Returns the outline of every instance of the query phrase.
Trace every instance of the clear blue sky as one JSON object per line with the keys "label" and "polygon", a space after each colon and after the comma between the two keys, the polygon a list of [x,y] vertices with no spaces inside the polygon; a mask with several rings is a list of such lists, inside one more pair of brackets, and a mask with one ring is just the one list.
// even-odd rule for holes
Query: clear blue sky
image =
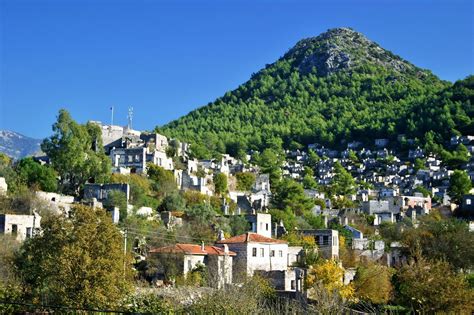
{"label": "clear blue sky", "polygon": [[67,108],[78,122],[93,120],[110,121],[110,106],[115,105],[115,123],[126,124],[127,106],[131,105],[135,108],[134,128],[139,129],[151,129],[155,126],[164,124],[210,102],[247,80],[252,74],[281,56],[300,39],[317,35],[331,27],[350,26],[390,50],[417,65],[431,70],[442,79],[453,81],[474,73],[474,12],[472,0],[420,1],[357,0],[343,1],[301,1],[259,0],[245,1],[221,0],[217,1],[99,0],[80,1],[66,0],[47,1],[37,0],[0,0],[0,129],[14,130],[35,138],[45,137],[51,134],[51,126],[60,108]]}

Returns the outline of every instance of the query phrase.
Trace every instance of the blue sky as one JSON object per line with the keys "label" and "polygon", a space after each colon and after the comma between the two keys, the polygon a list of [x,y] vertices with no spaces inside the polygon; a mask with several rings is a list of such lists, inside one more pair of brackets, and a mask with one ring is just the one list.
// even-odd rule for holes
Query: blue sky
{"label": "blue sky", "polygon": [[110,106],[115,106],[115,123],[126,124],[127,106],[134,106],[134,128],[145,130],[166,123],[212,101],[247,80],[251,74],[280,57],[300,39],[317,35],[332,27],[349,26],[388,49],[417,65],[431,70],[442,79],[453,81],[474,73],[474,14],[473,1],[448,0],[392,1],[385,0],[331,1],[283,1],[279,0],[227,1],[90,0],[86,1],[64,0],[49,1],[35,0],[0,0],[0,129],[14,130],[32,137],[41,138],[51,134],[51,126],[60,108],[67,108],[78,122],[90,120],[110,121]]}

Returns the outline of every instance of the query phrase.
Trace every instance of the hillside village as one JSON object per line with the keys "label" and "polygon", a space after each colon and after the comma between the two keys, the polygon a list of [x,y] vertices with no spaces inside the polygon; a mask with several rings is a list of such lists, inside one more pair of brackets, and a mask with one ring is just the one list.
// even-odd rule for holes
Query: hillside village
{"label": "hillside village", "polygon": [[[357,266],[368,263],[398,269],[410,260],[407,244],[389,235],[389,231],[403,232],[405,226],[416,228],[426,217],[434,214],[450,217],[461,211],[466,218],[473,218],[474,191],[465,192],[462,196],[450,197],[450,180],[456,170],[462,170],[472,182],[474,178],[474,136],[455,136],[445,145],[464,156],[456,166],[445,163],[436,155],[427,153],[412,139],[399,135],[397,144],[385,139],[377,139],[370,145],[355,141],[346,144],[344,150],[333,150],[316,143],[299,150],[281,150],[280,162],[269,168],[263,161],[264,152],[250,151],[242,161],[227,154],[204,160],[193,157],[193,146],[158,133],[137,131],[130,128],[93,121],[87,124],[99,129],[103,152],[108,158],[112,180],[103,182],[86,181],[74,195],[36,189],[28,207],[16,211],[14,206],[0,214],[0,232],[22,242],[42,233],[42,209],[67,216],[76,205],[84,205],[107,212],[122,233],[125,250],[132,255],[134,268],[140,278],[158,292],[166,292],[183,284],[220,289],[245,282],[245,277],[257,275],[268,281],[278,295],[298,300],[316,298],[309,284],[316,261],[334,262],[341,271],[341,285],[350,286],[357,274]],[[156,197],[139,197],[148,178],[157,179]],[[8,199],[10,187],[4,177],[0,177],[0,194]],[[47,166],[53,161],[45,155],[34,157],[36,163]],[[470,221],[470,232],[474,231],[474,222]]]}

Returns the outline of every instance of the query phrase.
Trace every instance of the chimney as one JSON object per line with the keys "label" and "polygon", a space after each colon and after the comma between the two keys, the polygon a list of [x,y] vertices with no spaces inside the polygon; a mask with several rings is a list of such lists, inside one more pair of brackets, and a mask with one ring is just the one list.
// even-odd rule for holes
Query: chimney
{"label": "chimney", "polygon": [[225,240],[225,238],[223,230],[219,230],[218,233],[218,235],[217,240],[220,241]]}
{"label": "chimney", "polygon": [[203,251],[205,251],[205,246],[203,240],[201,243],[201,251],[205,252]]}
{"label": "chimney", "polygon": [[224,244],[224,253],[227,254],[229,253],[229,249],[227,244]]}

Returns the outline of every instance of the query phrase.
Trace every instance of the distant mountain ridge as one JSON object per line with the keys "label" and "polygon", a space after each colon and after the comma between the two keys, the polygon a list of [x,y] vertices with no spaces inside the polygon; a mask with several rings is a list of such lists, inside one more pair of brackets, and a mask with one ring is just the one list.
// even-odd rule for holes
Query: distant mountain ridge
{"label": "distant mountain ridge", "polygon": [[7,130],[0,130],[0,152],[4,153],[9,156],[15,159],[19,159],[28,156],[35,155],[41,151],[40,146],[42,140],[32,138],[28,137],[16,132]]}
{"label": "distant mountain ridge", "polygon": [[402,134],[409,138],[423,139],[428,131],[433,131],[440,142],[455,134],[470,132],[474,129],[474,118],[471,97],[452,98],[455,89],[462,87],[464,96],[468,96],[472,88],[472,76],[457,85],[441,80],[429,71],[418,67],[387,50],[350,28],[335,28],[314,37],[301,40],[274,63],[269,64],[263,69],[252,75],[248,81],[205,106],[199,108],[157,129],[166,135],[196,144],[194,149],[199,157],[212,156],[214,152],[242,153],[251,149],[261,150],[281,139],[284,148],[300,148],[311,143],[319,143],[331,147],[342,146],[350,141],[356,140],[369,144],[376,138],[387,138],[394,142]]}

